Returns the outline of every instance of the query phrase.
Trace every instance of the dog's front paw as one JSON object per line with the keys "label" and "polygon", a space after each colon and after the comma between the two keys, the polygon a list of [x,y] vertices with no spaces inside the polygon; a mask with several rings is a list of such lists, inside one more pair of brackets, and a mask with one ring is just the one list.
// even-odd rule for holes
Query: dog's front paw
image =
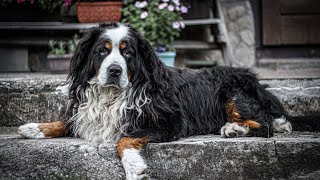
{"label": "dog's front paw", "polygon": [[220,133],[222,137],[228,137],[226,138],[233,137],[234,137],[248,134],[250,129],[249,128],[248,126],[240,126],[236,123],[231,123],[227,122],[220,130]]}
{"label": "dog's front paw", "polygon": [[43,132],[42,133],[38,127],[38,123],[28,123],[23,125],[18,128],[18,133],[22,136],[26,138],[38,139],[39,138],[45,138],[45,136]]}
{"label": "dog's front paw", "polygon": [[126,173],[126,179],[129,180],[143,180],[150,179],[150,178],[147,174],[147,166],[144,160],[141,156],[140,154],[140,150],[139,150],[131,148],[129,149],[124,150],[123,154],[122,163]]}

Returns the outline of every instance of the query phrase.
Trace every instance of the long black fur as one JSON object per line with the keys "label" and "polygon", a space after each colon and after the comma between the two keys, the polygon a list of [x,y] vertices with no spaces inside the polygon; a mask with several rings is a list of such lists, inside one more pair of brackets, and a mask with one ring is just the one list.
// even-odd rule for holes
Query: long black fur
{"label": "long black fur", "polygon": [[[132,110],[128,110],[127,117],[129,122],[137,119],[139,130],[136,130],[133,126],[129,126],[128,131],[129,135],[138,137],[147,136],[151,137],[154,142],[162,142],[176,140],[180,138],[193,135],[213,133],[218,134],[221,128],[228,120],[226,105],[228,101],[234,99],[237,109],[241,115],[243,120],[252,119],[260,123],[262,127],[256,130],[252,130],[249,135],[256,136],[269,137],[273,135],[272,124],[273,119],[283,116],[289,118],[281,104],[276,97],[266,90],[264,86],[259,83],[255,74],[244,68],[216,67],[197,70],[183,69],[173,68],[165,66],[159,59],[148,41],[139,33],[134,29],[130,27],[128,52],[131,56],[127,60],[128,69],[131,74],[130,81],[134,90],[142,91],[143,87],[146,86],[146,94],[148,98],[152,100],[149,104],[142,107],[143,114],[138,117],[138,113]],[[69,111],[71,115],[76,111],[78,103],[78,96],[77,92],[84,92],[90,79],[95,75],[97,66],[93,60],[96,52],[96,44],[102,32],[106,29],[116,28],[118,24],[103,24],[98,27],[93,28],[81,39],[71,63],[69,78],[71,82],[70,93],[71,104]]]}

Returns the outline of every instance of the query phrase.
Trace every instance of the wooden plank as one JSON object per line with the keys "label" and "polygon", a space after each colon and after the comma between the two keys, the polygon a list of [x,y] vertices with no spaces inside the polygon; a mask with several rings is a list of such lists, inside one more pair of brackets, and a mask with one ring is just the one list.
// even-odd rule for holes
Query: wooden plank
{"label": "wooden plank", "polygon": [[220,19],[216,18],[210,18],[206,19],[201,19],[185,20],[181,21],[185,23],[184,24],[188,26],[193,25],[204,25],[219,24],[221,22]]}
{"label": "wooden plank", "polygon": [[202,41],[195,41],[181,40],[177,40],[172,43],[172,44],[174,48],[179,49],[216,49],[219,47],[216,44],[204,42]]}
{"label": "wooden plank", "polygon": [[55,22],[51,24],[49,22],[45,23],[41,22],[42,23],[26,22],[0,22],[0,30],[85,30],[98,25],[98,23],[59,23]]}
{"label": "wooden plank", "polygon": [[200,60],[186,60],[185,62],[186,66],[191,67],[211,67],[216,65],[218,64],[214,61]]}
{"label": "wooden plank", "polygon": [[263,45],[276,45],[281,44],[281,36],[280,38],[281,30],[281,22],[279,17],[280,15],[280,0],[262,0],[262,21],[263,41]]}
{"label": "wooden plank", "polygon": [[281,25],[282,23],[281,32],[281,44],[291,45],[306,44],[320,44],[320,15],[312,15],[294,16],[290,15],[292,16],[281,16]]}
{"label": "wooden plank", "polygon": [[318,0],[280,0],[280,11],[282,15],[295,14],[315,14],[320,13],[320,1]]}

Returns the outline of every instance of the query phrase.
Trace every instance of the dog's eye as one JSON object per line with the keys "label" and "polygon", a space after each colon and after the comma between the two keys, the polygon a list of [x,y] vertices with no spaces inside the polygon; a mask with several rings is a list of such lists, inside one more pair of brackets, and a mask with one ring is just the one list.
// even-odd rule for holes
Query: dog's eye
{"label": "dog's eye", "polygon": [[128,49],[123,49],[122,52],[123,55],[127,57],[131,56],[130,55],[130,51],[129,53]]}
{"label": "dog's eye", "polygon": [[108,51],[106,48],[101,48],[99,52],[99,53],[101,56],[106,54]]}

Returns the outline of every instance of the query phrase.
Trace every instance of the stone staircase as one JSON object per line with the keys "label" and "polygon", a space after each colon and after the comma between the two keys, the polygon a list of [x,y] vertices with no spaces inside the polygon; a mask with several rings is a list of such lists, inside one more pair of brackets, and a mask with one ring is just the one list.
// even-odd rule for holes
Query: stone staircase
{"label": "stone staircase", "polygon": [[[65,75],[21,74],[13,75],[0,75],[0,179],[124,179],[124,173],[117,155],[115,141],[101,144],[95,144],[76,138],[67,137],[63,138],[34,140],[30,139],[22,139],[16,132],[16,127],[27,122],[45,122],[65,119],[65,112],[68,86]],[[153,179],[320,179],[320,133],[295,132],[289,135],[276,134],[273,138],[242,138],[224,139],[217,135],[207,135],[191,137],[174,142],[157,144],[148,144],[143,153],[149,166],[148,172]],[[291,115],[320,114],[320,79],[264,79],[259,82],[269,85],[269,90],[277,96]]]}

